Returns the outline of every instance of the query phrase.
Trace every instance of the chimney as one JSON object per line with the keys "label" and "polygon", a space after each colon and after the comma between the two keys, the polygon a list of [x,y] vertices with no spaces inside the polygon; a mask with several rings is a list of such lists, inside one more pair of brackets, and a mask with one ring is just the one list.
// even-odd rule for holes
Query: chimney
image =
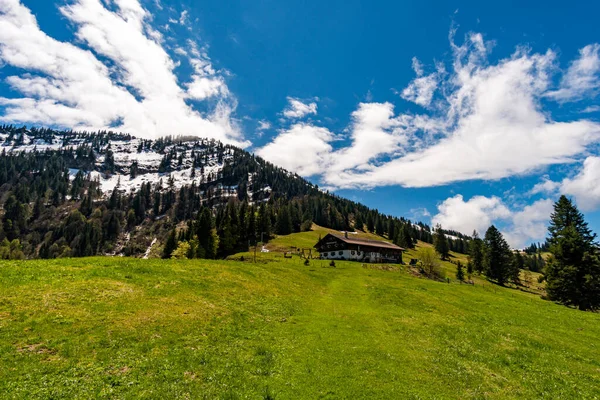
{"label": "chimney", "polygon": [[346,240],[348,237],[348,233],[349,232],[345,231],[345,236]]}

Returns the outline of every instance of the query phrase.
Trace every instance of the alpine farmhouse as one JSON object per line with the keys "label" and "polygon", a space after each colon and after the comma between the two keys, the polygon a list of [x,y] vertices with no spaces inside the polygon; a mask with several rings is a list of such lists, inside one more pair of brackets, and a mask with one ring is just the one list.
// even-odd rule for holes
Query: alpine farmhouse
{"label": "alpine farmhouse", "polygon": [[341,260],[348,260],[361,261],[371,263],[402,263],[402,253],[404,249],[394,244],[382,241],[353,238],[349,237],[347,231],[343,236],[329,233],[317,242],[315,246],[322,259]]}

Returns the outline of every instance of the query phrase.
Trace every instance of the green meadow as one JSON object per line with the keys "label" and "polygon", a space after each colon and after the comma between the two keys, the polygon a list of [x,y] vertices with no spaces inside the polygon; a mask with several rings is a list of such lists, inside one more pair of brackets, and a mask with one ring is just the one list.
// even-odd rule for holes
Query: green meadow
{"label": "green meadow", "polygon": [[[271,253],[259,253],[255,264],[249,252],[224,261],[109,258],[64,259],[47,261],[0,262],[0,398],[14,399],[61,398],[186,399],[507,399],[600,399],[600,314],[582,312],[542,300],[538,294],[523,290],[497,287],[475,277],[475,285],[441,282],[420,278],[402,265],[387,269],[350,262],[337,262],[335,268],[315,259],[306,267],[298,256],[284,259],[280,251],[292,246],[311,247],[320,230],[275,239],[269,246]],[[445,263],[444,268],[452,279],[453,264]]]}

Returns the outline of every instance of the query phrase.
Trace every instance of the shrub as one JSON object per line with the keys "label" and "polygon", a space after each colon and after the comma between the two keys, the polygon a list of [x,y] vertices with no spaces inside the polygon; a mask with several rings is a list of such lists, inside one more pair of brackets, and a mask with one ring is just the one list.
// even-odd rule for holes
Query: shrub
{"label": "shrub", "polygon": [[443,278],[441,267],[441,263],[438,256],[433,248],[429,247],[424,247],[419,250],[418,255],[421,265],[422,272],[426,275],[431,278]]}

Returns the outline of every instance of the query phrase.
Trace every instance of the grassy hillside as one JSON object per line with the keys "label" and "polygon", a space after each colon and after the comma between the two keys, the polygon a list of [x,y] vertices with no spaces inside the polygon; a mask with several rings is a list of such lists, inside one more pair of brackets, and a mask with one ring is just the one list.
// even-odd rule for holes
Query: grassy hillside
{"label": "grassy hillside", "polygon": [[[322,267],[319,260],[306,267],[299,258],[283,259],[273,252],[258,263],[231,261],[171,261],[118,258],[95,258],[0,263],[0,398],[222,398],[226,399],[259,398],[294,399],[337,398],[596,398],[600,396],[600,316],[556,305],[524,292],[502,288],[441,283],[414,277],[401,267],[394,271],[363,268],[360,263],[338,262],[336,268]],[[283,245],[289,237],[276,239],[270,246]],[[313,233],[297,236],[298,244]]]}

